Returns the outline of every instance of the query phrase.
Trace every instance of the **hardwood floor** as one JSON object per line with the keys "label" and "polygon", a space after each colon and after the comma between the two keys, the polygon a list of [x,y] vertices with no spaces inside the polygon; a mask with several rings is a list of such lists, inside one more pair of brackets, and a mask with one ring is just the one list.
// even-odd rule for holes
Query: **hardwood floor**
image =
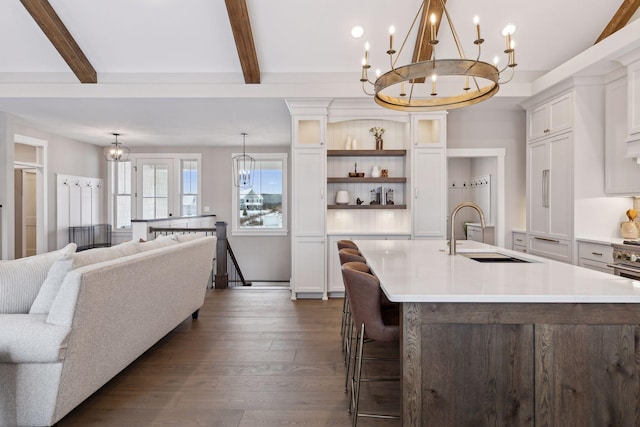
{"label": "hardwood floor", "polygon": [[[197,426],[269,426],[292,425],[317,426],[350,426],[351,418],[347,411],[348,396],[344,391],[345,368],[340,343],[341,299],[291,301],[289,290],[209,290],[198,321],[186,320],[147,352],[59,422],[57,426],[141,426],[164,425]],[[399,413],[400,384],[394,382],[363,385],[362,409]],[[365,426],[399,426],[399,421],[361,419],[358,424]],[[386,348],[380,351],[398,350]]]}

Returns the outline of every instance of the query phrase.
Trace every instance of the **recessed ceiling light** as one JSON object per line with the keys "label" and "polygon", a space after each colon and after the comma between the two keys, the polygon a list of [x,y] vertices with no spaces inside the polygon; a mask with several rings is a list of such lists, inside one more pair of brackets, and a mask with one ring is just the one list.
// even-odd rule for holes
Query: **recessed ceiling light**
{"label": "recessed ceiling light", "polygon": [[364,30],[363,27],[359,26],[354,26],[351,30],[351,35],[355,38],[360,38],[364,34]]}

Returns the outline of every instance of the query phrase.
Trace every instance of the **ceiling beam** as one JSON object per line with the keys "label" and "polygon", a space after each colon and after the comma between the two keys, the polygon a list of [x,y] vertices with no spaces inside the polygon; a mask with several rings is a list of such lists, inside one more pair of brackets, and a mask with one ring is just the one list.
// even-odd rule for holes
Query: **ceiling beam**
{"label": "ceiling beam", "polygon": [[50,4],[47,0],[21,0],[23,5],[45,34],[53,45],[69,66],[81,83],[97,83],[97,73]]}
{"label": "ceiling beam", "polygon": [[[434,13],[436,17],[436,34],[437,36],[443,15],[443,8],[442,4],[446,3],[446,0],[429,0],[424,2],[426,7],[423,7],[420,22],[417,33],[412,62],[419,62],[431,59],[433,52],[433,47],[429,44],[430,38],[429,32],[430,26],[429,17]],[[416,79],[416,83],[424,83],[424,78]]]}
{"label": "ceiling beam", "polygon": [[237,49],[246,84],[260,84],[260,72],[247,7],[246,0],[225,0],[231,26]]}
{"label": "ceiling beam", "polygon": [[640,6],[640,0],[624,0],[622,4],[612,18],[598,38],[594,44],[596,44],[607,37],[624,27],[635,13]]}

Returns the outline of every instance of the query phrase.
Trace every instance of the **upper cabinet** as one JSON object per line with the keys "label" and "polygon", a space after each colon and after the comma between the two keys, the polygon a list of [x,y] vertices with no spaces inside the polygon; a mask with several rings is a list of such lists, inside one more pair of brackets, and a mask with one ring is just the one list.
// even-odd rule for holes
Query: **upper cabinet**
{"label": "upper cabinet", "polygon": [[296,147],[301,148],[307,147],[314,148],[322,147],[325,145],[326,133],[326,116],[298,116],[293,118],[293,140]]}
{"label": "upper cabinet", "polygon": [[543,137],[549,136],[571,129],[573,123],[572,108],[572,94],[568,93],[554,98],[528,111],[527,132],[527,139],[532,140]]}
{"label": "upper cabinet", "polygon": [[417,148],[429,148],[446,147],[446,123],[444,114],[431,114],[429,115],[412,115],[411,120],[412,129],[411,130],[412,145]]}
{"label": "upper cabinet", "polygon": [[632,195],[640,193],[640,167],[635,158],[627,157],[627,142],[629,129],[627,125],[628,86],[626,75],[608,83],[606,87],[605,116],[605,192],[610,195]]}
{"label": "upper cabinet", "polygon": [[628,108],[627,113],[627,117],[628,139],[640,140],[640,60],[637,61],[632,63],[627,67],[628,75],[628,93],[627,104]]}

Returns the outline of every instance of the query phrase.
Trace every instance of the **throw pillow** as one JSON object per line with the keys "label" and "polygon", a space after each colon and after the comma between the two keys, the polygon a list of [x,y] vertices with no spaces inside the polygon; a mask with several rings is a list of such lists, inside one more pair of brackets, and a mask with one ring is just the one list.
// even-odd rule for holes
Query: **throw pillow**
{"label": "throw pillow", "polygon": [[71,255],[65,254],[53,264],[49,270],[46,278],[42,285],[38,294],[30,309],[29,314],[48,314],[52,304],[62,284],[67,273],[72,269],[73,263],[73,259]]}
{"label": "throw pillow", "polygon": [[62,249],[21,259],[8,261],[0,261],[0,313],[21,313],[26,314],[29,310],[47,276],[49,270],[55,261],[65,254],[69,254],[74,253],[77,247],[76,243],[70,243]]}
{"label": "throw pillow", "polygon": [[177,241],[181,243],[186,242],[200,238],[205,236],[207,234],[203,232],[197,232],[195,233],[176,234]]}
{"label": "throw pillow", "polygon": [[174,236],[176,235],[160,235],[156,239],[142,243],[139,243],[139,247],[141,248],[141,251],[146,251],[160,248],[172,245],[178,243]]}

